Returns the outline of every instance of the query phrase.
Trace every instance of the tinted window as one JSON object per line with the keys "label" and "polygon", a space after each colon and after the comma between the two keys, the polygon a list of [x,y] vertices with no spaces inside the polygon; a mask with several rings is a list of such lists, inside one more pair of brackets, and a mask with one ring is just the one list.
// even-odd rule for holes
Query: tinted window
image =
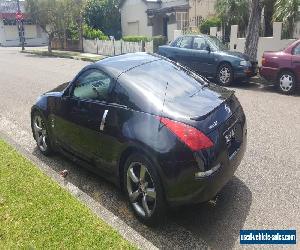
{"label": "tinted window", "polygon": [[171,45],[171,46],[176,47],[178,47],[180,45],[182,38],[180,37],[181,38],[177,38]]}
{"label": "tinted window", "polygon": [[224,51],[229,49],[216,37],[210,36],[208,38],[207,36],[207,41],[210,46],[211,47],[215,50],[219,51],[218,50]]}
{"label": "tinted window", "polygon": [[202,37],[195,37],[193,43],[193,49],[200,50],[206,50],[207,45],[205,39]]}
{"label": "tinted window", "polygon": [[300,55],[300,44],[298,44],[294,49],[294,55]]}
{"label": "tinted window", "polygon": [[[120,104],[128,106],[134,109],[150,112],[154,110],[161,110],[163,106],[164,98],[169,102],[176,102],[176,100],[190,96],[198,92],[202,87],[203,80],[193,73],[185,70],[179,66],[163,60],[159,60],[135,68],[124,74],[119,79],[120,83],[116,89],[117,101]],[[167,93],[165,96],[165,91],[167,88]]]}
{"label": "tinted window", "polygon": [[177,45],[177,47],[190,49],[192,46],[193,37],[187,36],[188,37],[183,37],[180,43],[180,44]]}
{"label": "tinted window", "polygon": [[102,101],[107,100],[110,87],[112,83],[112,79],[109,76],[102,72],[98,70],[94,69],[90,70],[88,70],[81,74],[77,80],[76,79],[76,84],[73,92],[73,96],[83,99],[93,99]]}

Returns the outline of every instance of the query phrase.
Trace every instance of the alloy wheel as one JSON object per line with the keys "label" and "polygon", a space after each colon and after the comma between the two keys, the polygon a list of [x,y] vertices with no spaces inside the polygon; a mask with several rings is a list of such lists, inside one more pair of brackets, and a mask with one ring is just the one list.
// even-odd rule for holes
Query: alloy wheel
{"label": "alloy wheel", "polygon": [[280,87],[284,92],[288,92],[293,88],[294,82],[293,76],[292,76],[288,74],[283,74],[280,78],[279,82],[280,86]]}
{"label": "alloy wheel", "polygon": [[141,163],[137,162],[132,162],[127,171],[127,190],[129,197],[129,199],[136,213],[142,217],[149,217],[153,214],[156,207],[156,191],[153,180],[146,166]]}
{"label": "alloy wheel", "polygon": [[42,152],[43,152],[47,151],[48,147],[47,142],[47,130],[43,120],[41,116],[40,115],[36,115],[34,118],[33,124],[33,128],[36,141],[39,148]]}
{"label": "alloy wheel", "polygon": [[231,76],[231,72],[229,68],[225,66],[221,68],[219,72],[219,78],[222,84],[227,84],[230,80]]}

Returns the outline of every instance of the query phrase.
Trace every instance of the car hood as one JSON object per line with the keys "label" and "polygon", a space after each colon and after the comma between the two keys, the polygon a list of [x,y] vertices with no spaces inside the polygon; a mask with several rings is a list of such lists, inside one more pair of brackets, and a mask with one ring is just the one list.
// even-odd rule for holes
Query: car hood
{"label": "car hood", "polygon": [[240,52],[232,51],[221,51],[221,54],[226,55],[237,57],[241,59],[243,59],[247,61],[251,60],[250,59],[249,56],[248,56],[245,54]]}

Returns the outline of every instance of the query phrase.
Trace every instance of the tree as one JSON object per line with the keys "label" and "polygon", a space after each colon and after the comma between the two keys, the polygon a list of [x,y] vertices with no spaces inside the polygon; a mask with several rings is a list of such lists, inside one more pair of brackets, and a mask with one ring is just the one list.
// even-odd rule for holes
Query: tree
{"label": "tree", "polygon": [[121,37],[121,18],[119,8],[120,0],[88,0],[84,10],[84,18],[87,25],[95,29],[98,29],[102,31],[107,35],[112,36],[119,38]]}
{"label": "tree", "polygon": [[36,24],[40,26],[43,31],[48,34],[48,50],[51,54],[51,43],[53,39],[55,34],[59,31],[60,28],[58,27],[60,23],[59,20],[60,19],[59,15],[57,15],[58,10],[57,1],[55,0],[27,0],[26,5],[26,11],[30,16],[30,17]]}
{"label": "tree", "polygon": [[58,37],[62,42],[66,37],[67,31],[72,25],[78,27],[78,32],[82,34],[82,9],[84,5],[85,0],[26,0],[26,10],[32,20],[38,25],[39,25],[44,32],[47,33],[49,39],[48,42],[48,52],[51,53],[51,43],[54,37]]}
{"label": "tree", "polygon": [[264,16],[264,27],[263,32],[264,30],[264,36],[272,36],[273,32],[273,18],[274,8],[276,0],[264,0],[264,10],[263,8]]}
{"label": "tree", "polygon": [[261,17],[263,6],[263,2],[260,0],[252,0],[250,17],[249,19],[246,37],[245,46],[245,51],[244,49],[245,54],[249,56],[251,61],[256,61],[257,59],[257,49],[259,38],[259,33],[261,21]]}
{"label": "tree", "polygon": [[298,9],[300,5],[300,0],[277,0],[275,4],[275,8],[273,16],[273,20],[275,21],[279,21],[283,22],[284,26],[284,31],[289,38],[293,36],[293,33],[298,16]]}
{"label": "tree", "polygon": [[215,7],[217,15],[219,16],[222,22],[223,30],[224,31],[229,31],[231,25],[239,25],[239,31],[242,33],[246,31],[248,21],[249,17],[249,0],[217,0]]}
{"label": "tree", "polygon": [[211,17],[207,19],[202,22],[199,28],[200,28],[200,32],[203,34],[209,34],[210,30],[210,27],[215,27],[220,28],[221,26],[221,19],[218,17],[215,16]]}

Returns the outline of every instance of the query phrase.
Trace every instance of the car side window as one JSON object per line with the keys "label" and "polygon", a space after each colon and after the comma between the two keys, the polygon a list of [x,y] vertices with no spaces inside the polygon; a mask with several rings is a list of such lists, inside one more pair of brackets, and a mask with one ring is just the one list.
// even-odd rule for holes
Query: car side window
{"label": "car side window", "polygon": [[192,45],[193,37],[189,36],[185,37],[183,37],[180,43],[177,47],[182,48],[191,49]]}
{"label": "car side window", "polygon": [[91,69],[84,72],[78,77],[75,83],[75,87],[73,91],[73,96],[82,99],[91,99],[95,100],[104,101],[108,99],[108,96],[109,92],[112,82],[112,78],[111,78],[106,74],[99,70],[95,69]]}
{"label": "car side window", "polygon": [[193,43],[193,49],[198,50],[206,50],[207,45],[205,39],[202,37],[195,37]]}
{"label": "car side window", "polygon": [[293,54],[296,55],[300,55],[300,44],[298,44],[294,49],[294,50]]}
{"label": "car side window", "polygon": [[180,45],[182,38],[180,38],[182,37],[178,38],[170,45],[173,47],[178,47]]}

